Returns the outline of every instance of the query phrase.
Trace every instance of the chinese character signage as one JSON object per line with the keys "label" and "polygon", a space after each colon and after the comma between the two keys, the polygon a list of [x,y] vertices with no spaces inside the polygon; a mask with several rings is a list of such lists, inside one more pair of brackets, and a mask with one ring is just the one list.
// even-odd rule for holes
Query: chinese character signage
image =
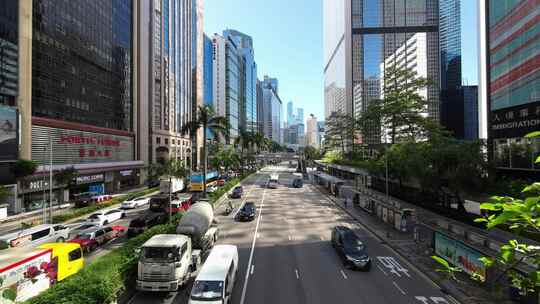
{"label": "chinese character signage", "polygon": [[493,111],[490,116],[490,120],[491,136],[494,138],[507,138],[522,137],[529,133],[540,129],[540,103],[534,103]]}
{"label": "chinese character signage", "polygon": [[103,134],[74,130],[60,129],[34,125],[32,127],[32,158],[43,164],[48,164],[50,157],[49,139],[51,139],[53,147],[52,156],[54,164],[74,164],[89,163],[130,161],[134,159],[133,153],[134,149],[134,137]]}
{"label": "chinese character signage", "polygon": [[18,159],[18,112],[16,108],[4,106],[0,106],[0,161],[12,161]]}

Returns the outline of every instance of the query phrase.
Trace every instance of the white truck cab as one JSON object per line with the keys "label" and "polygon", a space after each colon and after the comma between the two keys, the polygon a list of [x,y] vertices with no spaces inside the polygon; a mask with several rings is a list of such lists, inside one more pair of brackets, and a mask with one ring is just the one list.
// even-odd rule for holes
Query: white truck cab
{"label": "white truck cab", "polygon": [[188,304],[228,304],[232,303],[231,298],[238,270],[238,251],[236,246],[232,245],[215,245],[201,269],[193,285]]}
{"label": "white truck cab", "polygon": [[138,273],[136,285],[136,289],[142,291],[176,291],[189,280],[193,267],[198,265],[193,265],[194,261],[201,260],[193,256],[191,240],[188,236],[171,234],[162,234],[154,236],[142,245],[138,265]]}

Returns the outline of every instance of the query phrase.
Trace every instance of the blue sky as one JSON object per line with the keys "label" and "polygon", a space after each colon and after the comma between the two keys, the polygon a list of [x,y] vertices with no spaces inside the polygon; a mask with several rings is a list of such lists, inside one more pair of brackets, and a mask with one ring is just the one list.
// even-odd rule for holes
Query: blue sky
{"label": "blue sky", "polygon": [[[221,34],[223,30],[227,28],[239,30],[253,37],[259,78],[267,75],[279,78],[279,89],[284,108],[289,100],[293,101],[295,106],[304,108],[306,118],[311,112],[321,121],[324,115],[323,88],[323,53],[322,30],[322,0],[275,0],[271,1],[255,0],[204,0],[204,30],[210,37],[215,33]],[[463,68],[463,78],[468,80],[468,84],[477,84],[477,70],[476,1],[468,0],[462,0],[462,29],[468,29],[462,32]]]}

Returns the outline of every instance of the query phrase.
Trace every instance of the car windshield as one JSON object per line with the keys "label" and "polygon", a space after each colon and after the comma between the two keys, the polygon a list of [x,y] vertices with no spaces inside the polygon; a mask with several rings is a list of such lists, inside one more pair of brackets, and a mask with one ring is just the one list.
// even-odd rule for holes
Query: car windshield
{"label": "car windshield", "polygon": [[355,237],[345,237],[344,242],[345,251],[358,253],[363,253],[366,249],[364,244],[359,240]]}
{"label": "car windshield", "polygon": [[145,220],[139,219],[135,219],[131,221],[129,225],[131,227],[142,227],[146,226]]}
{"label": "car windshield", "polygon": [[147,199],[145,198],[138,198],[133,201],[141,201]]}
{"label": "car windshield", "polygon": [[223,281],[195,281],[192,289],[191,296],[191,300],[208,301],[214,301],[222,299],[223,287]]}
{"label": "car windshield", "polygon": [[88,217],[90,219],[99,219],[99,218],[101,214],[93,214]]}
{"label": "car windshield", "polygon": [[145,247],[142,251],[142,258],[145,260],[151,261],[155,260],[156,261],[160,261],[173,262],[175,257],[174,251],[173,248],[165,247]]}
{"label": "car windshield", "polygon": [[92,237],[93,236],[89,233],[83,233],[79,234],[74,238],[79,239],[91,239]]}
{"label": "car windshield", "polygon": [[76,230],[84,230],[95,227],[97,226],[90,224],[85,224],[87,225],[82,225],[76,228]]}

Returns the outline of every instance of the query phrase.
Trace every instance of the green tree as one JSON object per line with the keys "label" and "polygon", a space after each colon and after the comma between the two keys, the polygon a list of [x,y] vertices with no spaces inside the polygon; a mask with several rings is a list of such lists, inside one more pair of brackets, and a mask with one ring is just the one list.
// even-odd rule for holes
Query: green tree
{"label": "green tree", "polygon": [[346,114],[334,113],[327,119],[326,124],[325,141],[328,147],[332,149],[339,149],[344,156],[348,147],[351,146],[354,140],[357,127],[356,121],[351,116]]}
{"label": "green tree", "polygon": [[256,148],[256,152],[259,153],[261,152],[259,151],[266,149],[267,147],[267,143],[266,139],[262,133],[258,132],[257,131],[254,135],[253,139],[253,143]]}
{"label": "green tree", "polygon": [[[211,106],[206,105],[204,106],[199,106],[195,117],[181,129],[181,134],[191,134],[198,131],[200,129],[209,131],[217,141],[221,137],[228,138],[230,126],[226,117],[221,116],[217,116]],[[203,132],[203,180],[206,181],[208,159],[207,146],[208,145],[207,138],[207,131]],[[203,192],[206,196],[206,183],[203,181]]]}
{"label": "green tree", "polygon": [[365,110],[361,115],[358,122],[363,134],[369,134],[369,131],[375,126],[380,126],[383,138],[388,138],[387,143],[393,144],[399,141],[416,141],[419,139],[424,139],[431,132],[438,129],[437,124],[426,117],[428,111],[429,103],[420,93],[428,88],[431,84],[430,80],[418,76],[414,70],[399,68],[392,66],[385,70],[384,79],[384,84],[382,92],[382,99],[370,101]]}
{"label": "green tree", "polygon": [[[17,181],[18,190],[22,188],[21,187],[23,183],[25,178],[32,175],[36,172],[38,166],[37,162],[30,160],[20,159],[15,162],[15,163],[11,168],[11,170]],[[22,200],[24,205],[24,192],[22,195]]]}
{"label": "green tree", "polygon": [[253,146],[255,142],[255,137],[254,133],[242,130],[239,132],[239,136],[235,139],[234,143],[235,145],[240,147],[241,153],[241,169],[242,173],[244,172],[245,162],[247,156],[245,152],[250,150]]}
{"label": "green tree", "polygon": [[229,147],[224,149],[223,149],[218,152],[217,153],[212,160],[213,164],[214,167],[219,168],[223,168],[224,172],[228,172],[232,168],[236,167],[237,166],[241,163],[241,158],[238,154],[233,148]]}

